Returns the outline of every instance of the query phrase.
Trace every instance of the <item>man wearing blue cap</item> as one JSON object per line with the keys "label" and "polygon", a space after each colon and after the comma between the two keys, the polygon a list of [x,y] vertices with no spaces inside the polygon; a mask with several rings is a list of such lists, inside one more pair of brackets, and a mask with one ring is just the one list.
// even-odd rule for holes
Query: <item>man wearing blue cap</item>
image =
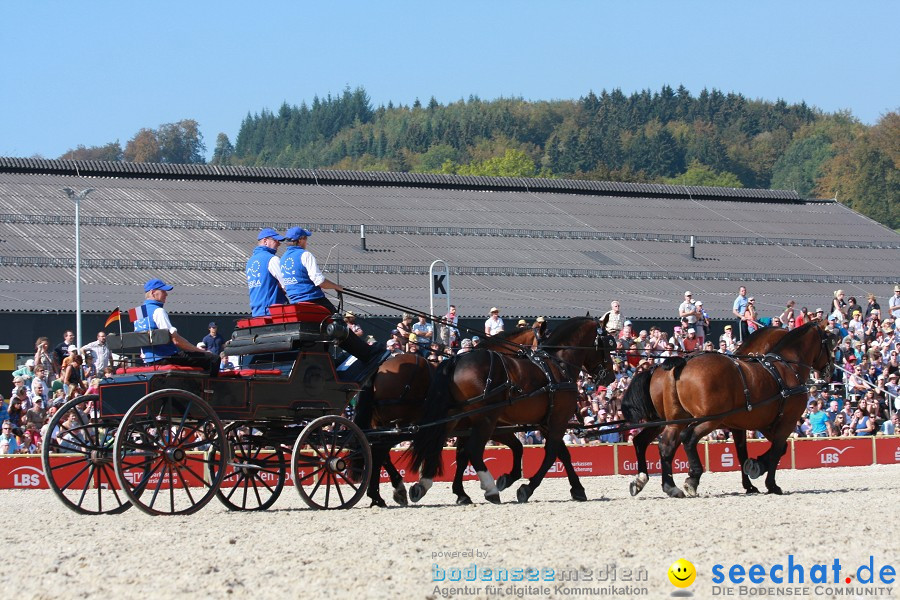
{"label": "man wearing blue cap", "polygon": [[171,364],[176,365],[201,367],[209,370],[212,376],[218,372],[219,361],[218,357],[202,350],[185,339],[172,324],[164,307],[168,292],[174,288],[159,279],[151,279],[144,285],[145,301],[137,310],[139,318],[133,323],[135,332],[166,329],[171,333],[171,343],[145,347],[141,347],[141,356],[146,364],[159,365]]}
{"label": "man wearing blue cap", "polygon": [[252,316],[256,317],[270,315],[269,306],[275,304],[287,304],[287,298],[285,294],[280,261],[276,253],[280,244],[285,238],[272,228],[263,228],[258,235],[258,244],[246,265],[246,275],[249,293]]}
{"label": "man wearing blue cap", "polygon": [[[322,289],[331,289],[339,292],[343,291],[343,287],[325,278],[318,266],[316,259],[306,248],[311,232],[301,227],[290,227],[285,234],[286,244],[289,246],[281,258],[281,269],[287,297],[291,303],[308,302],[324,306],[334,314],[338,310],[325,295]],[[369,346],[356,335],[350,334],[339,346],[361,361],[368,362],[372,366],[379,364],[387,355],[385,351]]]}

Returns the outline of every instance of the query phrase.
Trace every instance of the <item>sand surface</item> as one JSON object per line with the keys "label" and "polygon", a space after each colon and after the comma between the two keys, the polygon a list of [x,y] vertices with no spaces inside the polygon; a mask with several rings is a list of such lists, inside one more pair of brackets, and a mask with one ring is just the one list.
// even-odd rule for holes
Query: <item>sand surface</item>
{"label": "sand surface", "polygon": [[[666,571],[677,558],[686,558],[696,566],[697,581],[687,589],[696,598],[720,597],[712,580],[713,565],[740,565],[787,563],[789,554],[807,570],[806,583],[791,585],[801,597],[839,597],[857,582],[819,585],[808,582],[812,565],[840,560],[842,579],[873,557],[876,574],[885,563],[900,571],[900,465],[780,472],[779,480],[785,496],[744,496],[737,473],[705,474],[698,499],[664,498],[656,476],[638,498],[628,496],[629,476],[585,479],[589,502],[571,502],[565,480],[546,480],[527,505],[515,504],[513,490],[504,491],[505,505],[485,504],[476,483],[466,484],[475,506],[456,506],[448,484],[435,484],[420,506],[368,509],[366,498],[351,510],[330,512],[307,510],[294,489],[287,489],[272,509],[264,513],[231,513],[215,500],[196,514],[182,517],[151,517],[134,509],[115,516],[80,516],[66,509],[50,491],[0,491],[0,511],[6,523],[0,584],[11,598],[327,598],[545,598],[673,597]],[[514,570],[529,567],[554,570],[554,581],[452,582],[453,569],[477,567],[480,580],[485,568]],[[575,569],[592,573],[592,581],[561,581],[562,572]],[[900,597],[897,583],[881,586],[880,598]],[[743,597],[739,586],[726,581],[736,597]],[[766,588],[775,597],[770,581],[753,588]]]}

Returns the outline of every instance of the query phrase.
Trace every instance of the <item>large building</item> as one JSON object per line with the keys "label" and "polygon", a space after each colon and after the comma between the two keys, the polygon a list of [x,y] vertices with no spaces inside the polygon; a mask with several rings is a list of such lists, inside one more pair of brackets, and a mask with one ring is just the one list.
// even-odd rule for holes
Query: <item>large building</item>
{"label": "large building", "polygon": [[[428,266],[438,258],[450,265],[450,296],[464,317],[485,318],[491,305],[500,307],[504,316],[562,317],[607,311],[611,299],[619,299],[627,316],[641,318],[673,318],[687,288],[714,317],[728,318],[738,286],[745,283],[763,315],[779,314],[789,298],[812,309],[828,305],[834,289],[842,288],[865,304],[865,293],[874,292],[884,304],[899,276],[900,235],[834,201],[805,199],[790,191],[692,187],[563,180],[515,179],[372,172],[348,172],[186,165],[87,162],[0,158],[0,318],[8,325],[34,315],[71,315],[75,306],[75,205],[62,190],[93,188],[81,204],[82,310],[101,317],[117,306],[130,308],[142,300],[141,282],[159,276],[179,287],[167,306],[172,314],[218,315],[230,320],[248,312],[244,267],[260,227],[301,225],[315,232],[309,243],[329,278],[372,295],[423,310],[429,309]],[[394,318],[397,311],[349,298],[346,306],[365,316]],[[360,241],[360,225],[366,226],[365,251]]]}

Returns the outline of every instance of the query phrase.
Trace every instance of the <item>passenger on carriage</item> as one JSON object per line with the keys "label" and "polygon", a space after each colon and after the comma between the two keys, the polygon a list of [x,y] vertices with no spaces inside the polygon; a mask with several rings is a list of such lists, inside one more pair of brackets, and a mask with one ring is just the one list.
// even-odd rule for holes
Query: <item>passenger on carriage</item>
{"label": "passenger on carriage", "polygon": [[151,279],[144,285],[145,297],[141,312],[143,316],[133,323],[135,332],[166,329],[170,332],[172,341],[166,344],[142,347],[141,356],[145,363],[151,365],[177,365],[199,367],[207,370],[214,377],[219,371],[219,357],[202,350],[181,336],[171,322],[163,306],[173,286],[165,284],[161,279]]}
{"label": "passenger on carriage", "polygon": [[[290,227],[283,238],[288,246],[281,259],[281,272],[286,294],[290,303],[309,302],[325,307],[333,313],[337,313],[337,309],[325,295],[323,289],[330,289],[340,292],[344,287],[325,278],[318,266],[315,256],[306,249],[311,232],[301,227]],[[364,363],[366,371],[378,364],[388,357],[388,352],[367,344],[356,334],[349,334],[346,339],[340,342],[340,347]]]}
{"label": "passenger on carriage", "polygon": [[263,228],[258,235],[258,245],[246,263],[246,275],[250,299],[251,314],[254,318],[269,315],[269,306],[276,304],[287,304],[280,260],[276,254],[280,243],[286,239],[271,228]]}

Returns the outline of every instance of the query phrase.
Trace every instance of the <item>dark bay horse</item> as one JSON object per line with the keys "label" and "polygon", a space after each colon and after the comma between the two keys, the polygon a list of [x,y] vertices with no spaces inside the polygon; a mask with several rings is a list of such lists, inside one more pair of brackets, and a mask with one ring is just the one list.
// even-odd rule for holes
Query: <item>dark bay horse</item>
{"label": "dark bay horse", "polygon": [[[418,354],[401,354],[388,359],[379,368],[373,380],[371,388],[363,390],[358,401],[354,422],[363,429],[378,428],[403,427],[419,423],[423,416],[424,401],[435,367]],[[407,505],[407,493],[400,474],[390,460],[390,449],[396,442],[389,437],[384,441],[373,439],[371,444],[374,467],[367,491],[372,505],[384,507],[385,503],[380,494],[380,467],[384,465],[394,489],[393,498],[398,504]],[[512,355],[536,345],[536,330],[528,328],[514,330],[487,338],[480,344],[479,348]],[[500,478],[501,489],[521,478],[523,446],[513,432],[497,432],[491,438],[509,447],[513,456],[513,470]],[[465,492],[462,481],[468,460],[464,455],[464,447],[461,443],[457,448],[457,467],[452,488],[459,504],[470,504],[471,500]],[[564,465],[568,471],[573,469],[570,463]]]}
{"label": "dark bay horse", "polygon": [[[673,497],[696,496],[703,469],[696,447],[700,439],[720,426],[741,432],[735,446],[743,445],[741,461],[743,473],[754,479],[766,471],[766,486],[769,493],[782,494],[775,481],[776,467],[786,448],[786,441],[807,405],[808,393],[805,384],[812,370],[822,371],[831,365],[836,338],[824,330],[824,323],[811,322],[785,334],[763,333],[750,349],[769,346],[763,357],[734,359],[718,353],[704,353],[686,359],[679,357],[666,360],[669,364],[649,375],[633,382],[623,402],[623,411],[628,421],[651,420],[687,420],[665,426],[660,437],[660,452],[664,492]],[[684,443],[690,467],[683,491],[676,486],[672,477],[672,460],[679,443]],[[756,459],[746,459],[745,430],[760,430],[771,443],[769,450]],[[632,486],[632,495],[637,494],[647,481],[645,461]],[[645,450],[654,433],[642,432],[635,440],[636,449],[641,445]],[[748,481],[744,488],[751,494],[755,489]],[[747,354],[742,346],[741,355]]]}
{"label": "dark bay horse", "polygon": [[[669,384],[668,371],[683,363],[683,359],[675,359],[636,374],[625,394],[622,409],[628,423],[636,423],[647,421],[672,420],[678,418],[667,413],[663,390]],[[638,473],[630,485],[631,496],[639,494],[650,479],[647,472],[646,451],[649,446],[663,430],[664,426],[643,427],[634,437],[633,442],[638,464]],[[739,352],[740,356],[764,354],[788,333],[786,329],[771,327],[757,329],[740,347]],[[734,441],[740,466],[744,464],[748,458],[746,441],[746,432],[742,430],[732,430]],[[741,470],[742,484],[747,493],[758,493],[758,489],[753,485],[748,475]],[[648,411],[646,399],[649,395],[652,403],[652,411]],[[672,492],[677,495],[677,489]]]}
{"label": "dark bay horse", "polygon": [[[589,317],[568,319],[540,347],[546,353],[544,360],[515,357],[480,349],[445,362],[438,367],[429,389],[421,428],[414,438],[410,450],[413,468],[420,469],[420,481],[410,489],[410,498],[417,502],[431,486],[434,476],[441,471],[441,453],[448,432],[452,432],[460,420],[465,419],[471,429],[465,444],[465,453],[479,478],[487,500],[499,503],[499,488],[484,463],[483,454],[486,443],[498,425],[518,425],[539,424],[546,435],[544,460],[535,475],[517,490],[517,500],[526,502],[557,458],[570,463],[571,458],[563,440],[570,418],[577,410],[578,393],[575,381],[581,368],[595,374],[595,381],[602,385],[610,383],[614,377],[610,352],[614,348],[605,334],[605,322]],[[568,473],[573,499],[586,499],[583,487],[573,469]]]}

